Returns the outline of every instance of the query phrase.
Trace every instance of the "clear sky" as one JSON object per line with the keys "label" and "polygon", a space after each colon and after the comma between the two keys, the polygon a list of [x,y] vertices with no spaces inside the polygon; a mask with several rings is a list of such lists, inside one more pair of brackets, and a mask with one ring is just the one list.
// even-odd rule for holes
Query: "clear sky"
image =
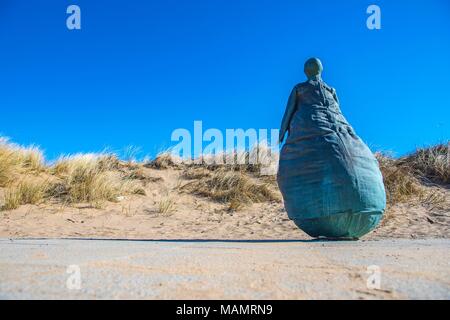
{"label": "clear sky", "polygon": [[[171,145],[170,139],[172,131],[177,128],[192,129],[194,120],[202,120],[204,128],[279,128],[288,95],[295,84],[304,81],[303,64],[308,57],[318,56],[324,63],[324,80],[337,89],[344,114],[364,141],[374,150],[390,150],[400,154],[412,151],[416,147],[450,139],[450,0],[413,1],[409,0],[334,1],[264,0],[0,0],[0,133],[21,144],[35,143],[42,146],[50,159],[61,153],[96,151],[106,148],[120,150],[129,145],[141,146],[143,152],[151,155]],[[66,8],[71,4],[79,5],[82,13],[82,30],[69,31],[66,27]],[[382,30],[369,30],[366,26],[366,9],[372,3],[381,7]]]}

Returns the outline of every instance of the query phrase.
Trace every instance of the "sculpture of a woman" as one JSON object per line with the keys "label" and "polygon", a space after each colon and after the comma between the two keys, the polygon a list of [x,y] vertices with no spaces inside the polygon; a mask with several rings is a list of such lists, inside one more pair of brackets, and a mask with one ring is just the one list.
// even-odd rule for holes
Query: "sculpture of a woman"
{"label": "sculpture of a woman", "polygon": [[304,70],[308,80],[295,86],[292,90],[282,122],[280,133],[280,143],[284,140],[285,134],[289,133],[281,152],[277,180],[284,199],[285,207],[289,217],[301,229],[313,237],[344,238],[358,238],[375,228],[380,221],[386,207],[386,196],[381,173],[377,161],[371,151],[356,134],[341,112],[336,90],[327,85],[321,78],[322,64],[319,59],[313,58],[306,61]]}

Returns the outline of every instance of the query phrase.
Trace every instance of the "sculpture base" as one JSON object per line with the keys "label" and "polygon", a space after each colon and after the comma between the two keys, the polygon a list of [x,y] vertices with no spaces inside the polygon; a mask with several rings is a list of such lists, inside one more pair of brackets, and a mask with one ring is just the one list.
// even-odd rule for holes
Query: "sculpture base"
{"label": "sculpture base", "polygon": [[316,238],[323,237],[329,239],[351,239],[360,238],[374,229],[379,223],[382,217],[382,212],[371,212],[367,213],[342,213],[320,218],[297,220],[293,220],[294,222],[299,228],[310,236]]}

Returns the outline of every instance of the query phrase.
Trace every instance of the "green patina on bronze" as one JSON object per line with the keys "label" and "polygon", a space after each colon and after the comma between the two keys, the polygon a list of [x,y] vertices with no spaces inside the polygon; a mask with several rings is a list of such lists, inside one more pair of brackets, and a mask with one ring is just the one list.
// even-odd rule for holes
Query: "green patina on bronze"
{"label": "green patina on bronze", "polygon": [[289,98],[280,131],[280,143],[288,132],[287,139],[281,150],[278,176],[277,180],[284,199],[285,207],[290,218],[304,231],[314,237],[327,237],[338,238],[343,237],[358,238],[372,230],[377,226],[385,210],[386,204],[385,192],[381,173],[377,161],[371,151],[356,134],[341,112],[336,90],[325,83],[321,77],[323,67],[319,59],[313,58],[306,61],[304,70],[308,80],[295,86]]}

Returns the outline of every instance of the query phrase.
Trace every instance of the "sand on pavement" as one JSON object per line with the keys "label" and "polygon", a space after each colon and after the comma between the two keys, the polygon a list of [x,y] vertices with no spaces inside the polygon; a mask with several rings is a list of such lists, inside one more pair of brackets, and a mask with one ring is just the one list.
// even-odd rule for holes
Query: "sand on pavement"
{"label": "sand on pavement", "polygon": [[295,241],[147,241],[93,240],[17,240],[1,239],[0,244],[0,298],[67,299],[119,299],[321,299],[450,299],[450,240],[388,240],[351,242]]}

